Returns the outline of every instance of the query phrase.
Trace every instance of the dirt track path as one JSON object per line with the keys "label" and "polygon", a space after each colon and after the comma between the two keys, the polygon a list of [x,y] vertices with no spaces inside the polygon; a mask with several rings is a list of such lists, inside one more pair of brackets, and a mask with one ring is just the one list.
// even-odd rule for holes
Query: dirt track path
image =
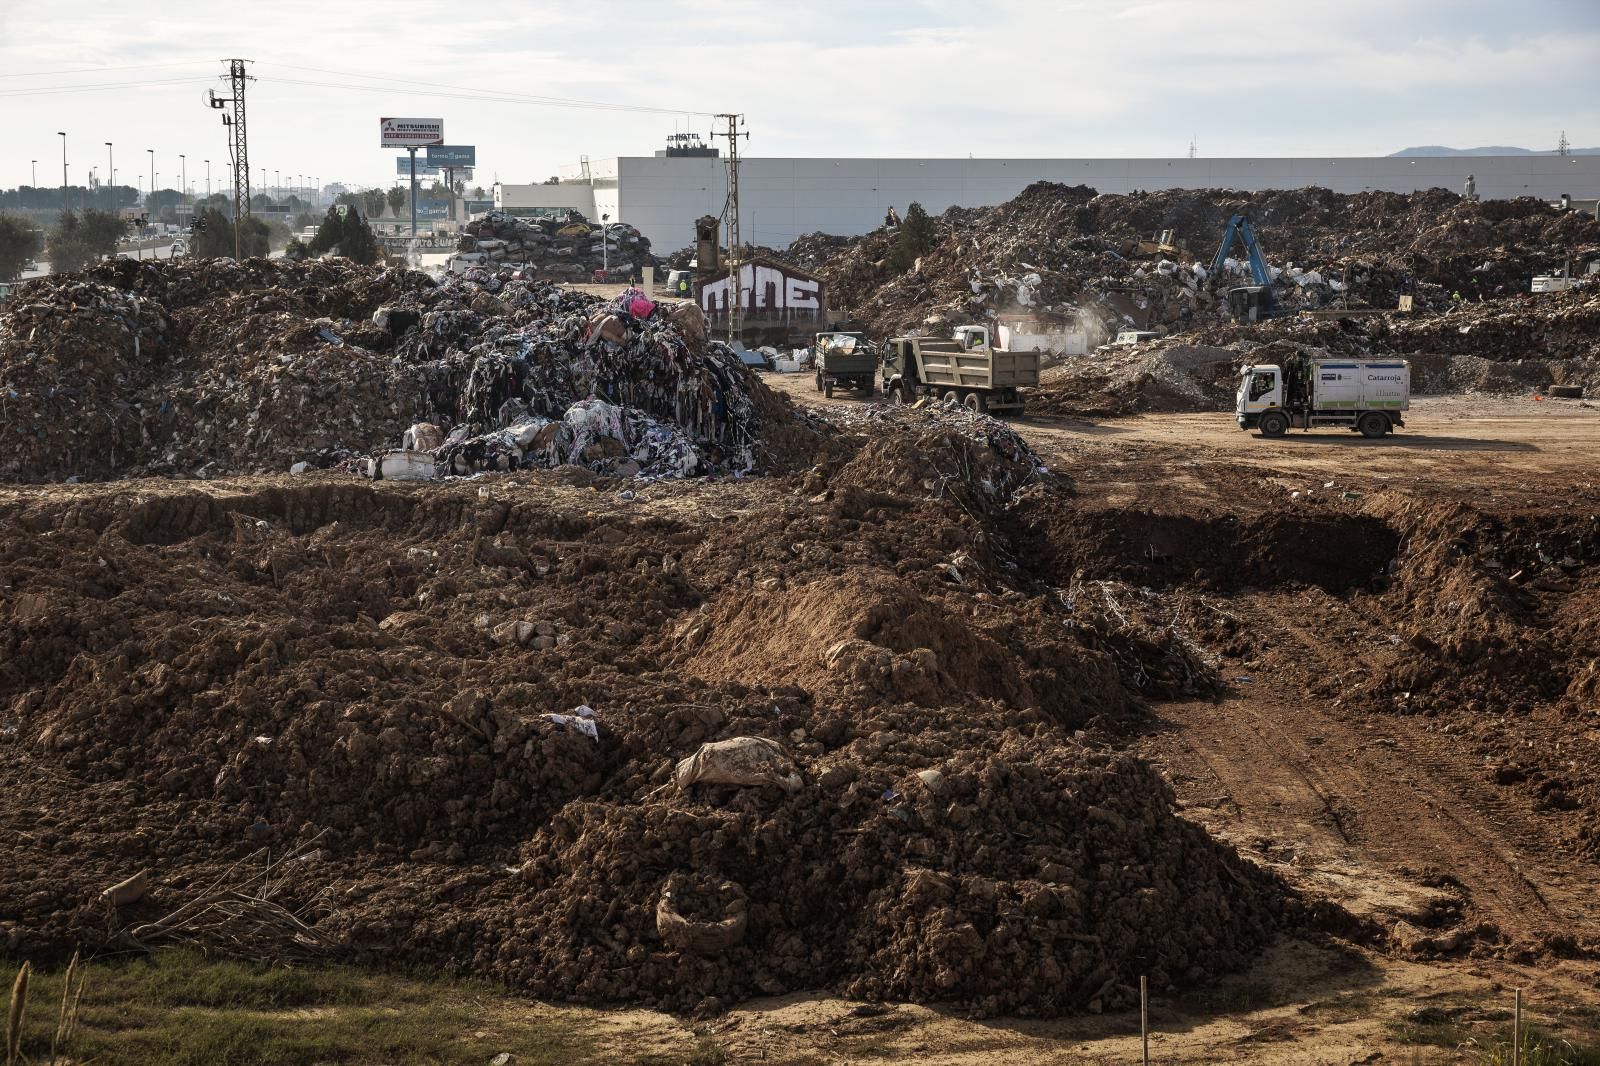
{"label": "dirt track path", "polygon": [[[1366,714],[1356,706],[1307,693],[1304,679],[1338,677],[1345,688],[1389,653],[1390,635],[1382,619],[1368,619],[1339,597],[1304,591],[1239,595],[1223,602],[1260,646],[1297,660],[1296,680],[1273,678],[1270,656],[1221,703],[1169,703],[1156,708],[1164,724],[1144,743],[1145,754],[1167,768],[1190,817],[1307,889],[1389,926],[1402,919],[1448,941],[1449,929],[1526,946],[1563,936],[1600,943],[1593,865],[1564,856],[1560,842],[1523,796],[1497,788],[1466,739],[1430,730],[1431,719]],[[1097,423],[1057,417],[1025,417],[1011,423],[1054,467],[1069,471],[1094,506],[1219,506],[1219,468],[1241,468],[1285,482],[1318,479],[1416,494],[1501,500],[1563,492],[1585,506],[1600,441],[1600,411],[1573,403],[1538,403],[1522,397],[1447,397],[1418,400],[1405,433],[1376,443],[1348,433],[1318,432],[1270,442],[1238,430],[1227,413],[1149,415]],[[858,397],[822,398],[801,375],[769,375],[766,380],[806,406],[860,407]]]}
{"label": "dirt track path", "polygon": [[[1148,753],[1168,768],[1196,820],[1290,877],[1381,921],[1467,930],[1487,921],[1514,944],[1534,944],[1556,936],[1600,941],[1600,912],[1593,906],[1593,866],[1564,858],[1535,811],[1496,788],[1459,738],[1429,730],[1432,719],[1366,715],[1348,704],[1312,697],[1267,676],[1234,685],[1244,693],[1219,703],[1163,704],[1157,711],[1172,728],[1158,734]],[[1283,595],[1235,599],[1226,604],[1263,646],[1284,648],[1309,668],[1303,676],[1332,677],[1352,667],[1348,654],[1322,637],[1327,630],[1368,629],[1378,645],[1381,630],[1331,596],[1319,596],[1309,605]],[[1294,619],[1316,618],[1311,627]]]}
{"label": "dirt track path", "polygon": [[[1515,494],[1533,488],[1550,476],[1600,489],[1593,462],[1600,453],[1600,409],[1582,401],[1537,401],[1525,396],[1448,396],[1415,398],[1405,429],[1376,442],[1335,429],[1293,433],[1275,442],[1238,429],[1230,412],[1155,414],[1095,421],[1056,416],[1026,415],[1010,423],[1047,459],[1060,455],[1139,448],[1176,450],[1192,461],[1262,467],[1293,476],[1357,478],[1404,487],[1435,486],[1493,495]],[[766,374],[763,381],[806,407],[862,408],[867,400],[848,392],[828,399],[815,392],[811,376],[804,374]]]}

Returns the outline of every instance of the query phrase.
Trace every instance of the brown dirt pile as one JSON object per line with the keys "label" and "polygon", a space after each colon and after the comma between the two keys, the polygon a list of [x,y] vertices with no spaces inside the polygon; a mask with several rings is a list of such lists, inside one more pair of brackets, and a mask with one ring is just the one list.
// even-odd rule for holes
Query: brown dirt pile
{"label": "brown dirt pile", "polygon": [[[975,1010],[1050,1014],[1127,1005],[1142,972],[1162,987],[1235,968],[1302,911],[1280,886],[1173,814],[1169,789],[1145,764],[1106,747],[1107,729],[1139,720],[1141,684],[1129,634],[1094,611],[1075,612],[1018,572],[1004,517],[1016,498],[1066,491],[1022,461],[931,420],[795,478],[659,485],[625,501],[618,482],[571,470],[412,490],[322,478],[209,486],[205,492],[103,488],[10,503],[0,521],[0,699],[5,791],[30,828],[0,843],[13,877],[0,887],[0,945],[19,954],[110,946],[126,923],[170,911],[237,857],[323,833],[316,854],[285,869],[289,899],[328,902],[316,926],[349,958],[439,966],[510,981],[543,995],[713,1009],[746,996],[828,986],[854,995],[954,1002]],[[705,741],[766,737],[796,766],[802,786],[672,785],[673,768]],[[112,917],[91,900],[138,865],[153,869],[152,897]],[[903,477],[908,447],[967,461],[945,481]],[[1158,657],[1176,638],[1147,623],[1145,656]]]}

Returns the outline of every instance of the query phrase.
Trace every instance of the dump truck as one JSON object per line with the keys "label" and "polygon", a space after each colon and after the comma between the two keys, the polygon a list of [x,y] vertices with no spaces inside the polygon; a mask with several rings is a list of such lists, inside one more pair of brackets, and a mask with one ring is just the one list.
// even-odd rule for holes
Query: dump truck
{"label": "dump truck", "polygon": [[878,356],[876,350],[861,332],[834,331],[815,334],[813,349],[817,391],[831,398],[835,387],[848,387],[865,391],[869,397],[875,392],[875,381],[878,369]]}
{"label": "dump truck", "polygon": [[1405,360],[1369,361],[1301,356],[1286,360],[1283,365],[1247,365],[1242,368],[1240,385],[1236,397],[1236,419],[1241,430],[1259,430],[1263,437],[1283,437],[1291,428],[1344,427],[1370,438],[1379,438],[1404,425],[1403,412],[1409,409],[1410,367]]}
{"label": "dump truck", "polygon": [[884,348],[881,369],[881,383],[891,402],[908,404],[923,396],[954,400],[977,412],[996,411],[1022,412],[1024,403],[1017,389],[1038,384],[1041,358],[1039,352],[1017,352],[995,349],[987,326],[966,326],[956,329],[952,338],[902,337],[891,339]]}

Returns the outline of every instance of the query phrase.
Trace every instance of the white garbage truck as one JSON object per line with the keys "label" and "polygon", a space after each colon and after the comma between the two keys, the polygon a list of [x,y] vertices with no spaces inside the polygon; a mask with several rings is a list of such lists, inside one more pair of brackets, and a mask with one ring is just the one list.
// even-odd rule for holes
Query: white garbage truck
{"label": "white garbage truck", "polygon": [[1331,357],[1296,356],[1279,365],[1247,365],[1242,367],[1240,384],[1236,397],[1236,419],[1242,431],[1259,430],[1262,437],[1282,437],[1292,428],[1343,427],[1369,438],[1379,438],[1404,425],[1403,415],[1410,407],[1410,365],[1402,359],[1370,361]]}

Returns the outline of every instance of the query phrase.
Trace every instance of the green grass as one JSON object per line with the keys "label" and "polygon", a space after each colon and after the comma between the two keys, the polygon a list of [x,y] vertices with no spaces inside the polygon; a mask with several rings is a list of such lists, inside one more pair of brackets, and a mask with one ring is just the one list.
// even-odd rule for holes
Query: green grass
{"label": "green grass", "polygon": [[[78,1031],[69,1050],[78,1062],[138,1066],[249,1066],[253,1064],[360,1064],[485,1063],[502,1051],[514,1052],[518,1066],[592,1061],[594,1050],[583,1034],[581,1016],[543,1009],[484,984],[335,967],[289,968],[206,959],[194,953],[173,951],[125,961],[89,963]],[[29,1062],[47,1062],[61,994],[62,972],[34,970],[23,1029],[23,1054]],[[0,963],[0,979],[8,991],[19,964]]]}
{"label": "green grass", "polygon": [[[1600,1066],[1600,1045],[1580,1045],[1556,1038],[1535,1029],[1528,1029],[1521,1034],[1521,1050],[1520,1063],[1524,1066]],[[1470,1039],[1461,1047],[1471,1056],[1470,1061],[1479,1066],[1508,1066],[1512,1062],[1513,1038],[1508,1027],[1491,1040]]]}

